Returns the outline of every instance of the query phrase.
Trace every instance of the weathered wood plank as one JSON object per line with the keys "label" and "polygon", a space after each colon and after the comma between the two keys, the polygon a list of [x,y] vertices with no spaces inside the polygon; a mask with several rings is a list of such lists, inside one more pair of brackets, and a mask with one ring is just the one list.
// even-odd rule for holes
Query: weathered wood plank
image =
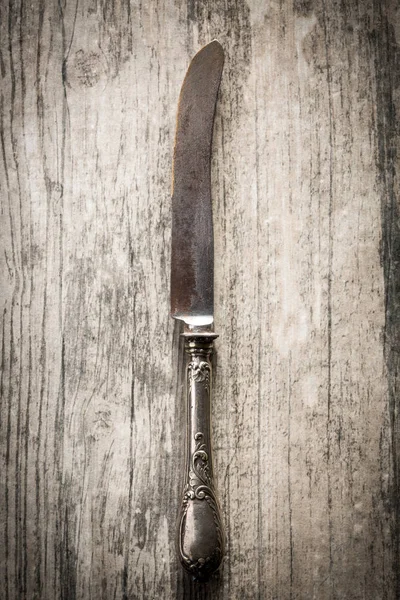
{"label": "weathered wood plank", "polygon": [[[5,599],[173,598],[394,600],[400,593],[399,391],[399,233],[397,160],[399,140],[399,12],[394,0],[344,3],[321,0],[209,2],[40,2],[33,7],[20,1],[1,4],[1,253],[1,429],[0,572]],[[216,327],[218,334],[213,414],[217,476],[228,535],[227,559],[221,574],[205,586],[194,583],[182,573],[174,554],[175,518],[180,498],[185,416],[177,329],[169,317],[170,174],[177,96],[188,63],[195,50],[217,36],[227,53],[215,124],[213,170],[216,272]]]}

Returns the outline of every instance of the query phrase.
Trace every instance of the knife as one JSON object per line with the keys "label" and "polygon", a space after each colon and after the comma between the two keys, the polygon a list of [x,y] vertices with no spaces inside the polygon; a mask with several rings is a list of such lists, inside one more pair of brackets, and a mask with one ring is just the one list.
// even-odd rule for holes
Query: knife
{"label": "knife", "polygon": [[224,60],[223,47],[215,39],[199,51],[191,61],[183,83],[179,99],[173,164],[172,207],[171,298],[171,316],[183,322],[185,350],[188,355],[186,371],[187,417],[185,478],[177,534],[177,550],[182,566],[197,580],[206,580],[220,565],[224,554],[225,540],[220,509],[214,482],[211,437],[210,409],[212,386],[212,366],[211,359],[215,335],[213,327],[213,278],[214,270],[211,192],[211,146],[215,109]]}

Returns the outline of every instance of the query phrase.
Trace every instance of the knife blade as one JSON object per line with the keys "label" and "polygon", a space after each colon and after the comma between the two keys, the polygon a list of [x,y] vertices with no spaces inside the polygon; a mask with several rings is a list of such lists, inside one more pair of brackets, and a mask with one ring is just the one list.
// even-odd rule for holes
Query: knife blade
{"label": "knife blade", "polygon": [[198,580],[206,580],[220,566],[224,553],[225,541],[220,508],[214,483],[211,432],[212,353],[214,340],[217,336],[213,329],[213,286],[214,268],[211,190],[211,153],[214,116],[224,60],[223,47],[215,39],[199,51],[191,61],[182,85],[178,106],[173,168],[172,201],[171,296],[171,316],[184,322],[185,350],[189,357],[186,368],[187,417],[185,479],[177,531],[177,550],[182,566]]}

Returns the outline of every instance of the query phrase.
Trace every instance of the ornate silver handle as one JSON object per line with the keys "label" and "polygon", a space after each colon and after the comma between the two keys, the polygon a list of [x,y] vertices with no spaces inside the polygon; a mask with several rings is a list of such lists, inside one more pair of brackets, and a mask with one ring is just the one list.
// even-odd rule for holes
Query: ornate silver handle
{"label": "ornate silver handle", "polygon": [[211,333],[198,337],[185,333],[185,350],[190,356],[187,368],[187,455],[185,473],[185,483],[178,527],[178,551],[180,560],[184,568],[198,580],[205,580],[219,567],[224,554],[225,540],[220,510],[213,479],[213,468],[211,438],[210,407],[212,386],[212,375],[211,356],[213,348],[213,339],[218,335]]}

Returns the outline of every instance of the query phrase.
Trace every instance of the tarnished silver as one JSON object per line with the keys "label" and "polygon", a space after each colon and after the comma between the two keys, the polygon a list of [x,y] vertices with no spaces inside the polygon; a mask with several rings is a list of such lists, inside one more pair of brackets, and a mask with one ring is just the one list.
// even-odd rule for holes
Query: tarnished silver
{"label": "tarnished silver", "polygon": [[178,553],[182,566],[198,580],[206,580],[220,565],[224,554],[225,540],[220,509],[214,484],[211,435],[211,408],[212,374],[211,359],[214,339],[218,336],[213,332],[213,235],[211,197],[211,145],[215,108],[224,59],[222,47],[217,41],[213,41],[198,52],[192,60],[183,83],[179,101],[174,155],[172,209],[171,300],[171,316],[184,322],[185,351],[189,356],[186,372],[187,398],[187,447],[184,488],[178,526],[177,539]]}
{"label": "tarnished silver", "polygon": [[184,568],[198,580],[205,580],[219,567],[223,557],[225,544],[221,513],[216,493],[213,476],[210,409],[212,386],[212,375],[211,356],[215,334],[196,338],[189,334],[185,335],[185,349],[190,357],[187,368],[187,449],[184,490],[178,528],[178,547],[179,557]]}

